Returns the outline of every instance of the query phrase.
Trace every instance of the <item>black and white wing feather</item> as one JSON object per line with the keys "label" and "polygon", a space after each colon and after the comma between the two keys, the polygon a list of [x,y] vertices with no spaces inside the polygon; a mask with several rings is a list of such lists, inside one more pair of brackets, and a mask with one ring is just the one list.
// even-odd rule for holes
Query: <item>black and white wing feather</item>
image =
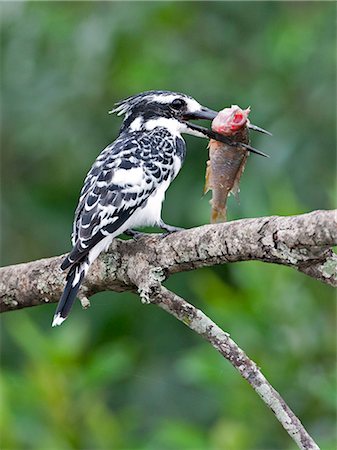
{"label": "black and white wing feather", "polygon": [[[170,182],[175,173],[172,172],[174,154],[172,144],[176,143],[158,139],[158,143],[148,133],[141,136],[137,132],[137,139],[131,134],[126,138],[122,136],[104,150],[97,159],[86,177],[75,216],[72,239],[74,247],[60,267],[64,270],[83,260],[98,243],[108,236],[112,238],[129,228],[126,224],[132,222],[131,218],[135,212],[143,208],[149,198],[162,183]],[[167,156],[163,151],[158,152],[158,146],[154,155],[153,145],[167,146]]]}

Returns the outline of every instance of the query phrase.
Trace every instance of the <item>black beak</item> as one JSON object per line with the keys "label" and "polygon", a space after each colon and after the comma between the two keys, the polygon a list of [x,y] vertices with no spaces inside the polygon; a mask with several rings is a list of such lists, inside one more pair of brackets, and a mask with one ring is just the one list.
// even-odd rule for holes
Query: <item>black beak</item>
{"label": "black beak", "polygon": [[203,106],[201,110],[194,113],[190,114],[186,117],[189,121],[191,119],[194,120],[212,120],[217,116],[218,112],[215,111],[205,107],[204,108]]}
{"label": "black beak", "polygon": [[273,134],[268,131],[262,128],[257,126],[250,123],[248,125],[249,130],[250,129],[267,135],[272,136],[272,135]]}
{"label": "black beak", "polygon": [[[247,144],[232,141],[229,137],[224,136],[206,128],[186,121],[189,120],[213,120],[217,116],[218,112],[205,107],[204,106],[201,110],[194,113],[189,114],[184,117],[184,121],[189,128],[199,133],[205,137],[219,141],[232,146],[244,147],[246,150],[264,157],[268,157],[270,156],[254,148]],[[272,134],[261,128],[251,124],[249,124],[248,127],[253,130],[270,135]]]}

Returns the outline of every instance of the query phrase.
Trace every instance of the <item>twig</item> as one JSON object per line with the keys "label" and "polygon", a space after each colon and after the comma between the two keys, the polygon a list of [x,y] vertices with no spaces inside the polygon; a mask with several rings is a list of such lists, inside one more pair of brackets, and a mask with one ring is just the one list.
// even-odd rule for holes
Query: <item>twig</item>
{"label": "twig", "polygon": [[216,324],[201,311],[193,306],[177,295],[163,287],[160,287],[154,292],[152,301],[166,311],[175,317],[201,336],[211,344],[222,356],[226,358],[241,375],[249,383],[264,402],[273,412],[281,424],[301,450],[319,450],[318,446],[305,429],[302,424],[280,395],[269,383],[256,365],[234,341],[230,338],[229,334],[220,329]]}

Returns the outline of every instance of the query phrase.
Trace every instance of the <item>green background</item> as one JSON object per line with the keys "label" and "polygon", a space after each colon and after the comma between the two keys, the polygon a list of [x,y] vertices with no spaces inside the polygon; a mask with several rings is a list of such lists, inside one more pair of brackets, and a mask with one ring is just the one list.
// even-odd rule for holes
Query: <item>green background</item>
{"label": "green background", "polygon": [[[273,156],[269,159],[250,156],[241,184],[241,203],[229,199],[229,219],[270,215],[288,215],[334,207],[336,92],[336,5],[332,2],[17,2],[1,3],[2,61],[2,214],[3,264],[13,264],[68,252],[73,213],[85,174],[100,151],[116,137],[121,119],[106,113],[117,100],[148,89],[165,89],[188,93],[215,110],[234,103],[243,107],[252,106],[251,121],[273,132],[273,138],[254,134],[252,144]],[[49,449],[226,450],[295,449],[292,441],[246,382],[201,338],[155,306],[143,306],[133,294],[102,293],[93,297],[91,309],[84,311],[76,304],[68,321],[56,330],[49,326],[56,305],[48,305],[2,315],[2,364],[1,449]],[[335,313],[334,290],[285,267],[256,263],[241,263],[175,275],[165,284],[207,313],[255,360],[276,389],[281,393],[323,449],[335,449]],[[205,140],[187,136],[188,155],[182,171],[168,191],[162,218],[172,225],[192,227],[209,222],[209,196],[202,198],[207,153]]]}

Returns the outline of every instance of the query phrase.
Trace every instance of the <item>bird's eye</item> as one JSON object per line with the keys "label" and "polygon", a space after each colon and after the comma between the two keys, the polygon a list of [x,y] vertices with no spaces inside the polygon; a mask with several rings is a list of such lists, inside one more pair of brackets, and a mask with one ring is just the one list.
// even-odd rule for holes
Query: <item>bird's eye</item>
{"label": "bird's eye", "polygon": [[175,110],[179,110],[183,109],[186,105],[185,101],[179,98],[178,98],[174,100],[173,100],[171,104],[170,103],[171,108]]}

